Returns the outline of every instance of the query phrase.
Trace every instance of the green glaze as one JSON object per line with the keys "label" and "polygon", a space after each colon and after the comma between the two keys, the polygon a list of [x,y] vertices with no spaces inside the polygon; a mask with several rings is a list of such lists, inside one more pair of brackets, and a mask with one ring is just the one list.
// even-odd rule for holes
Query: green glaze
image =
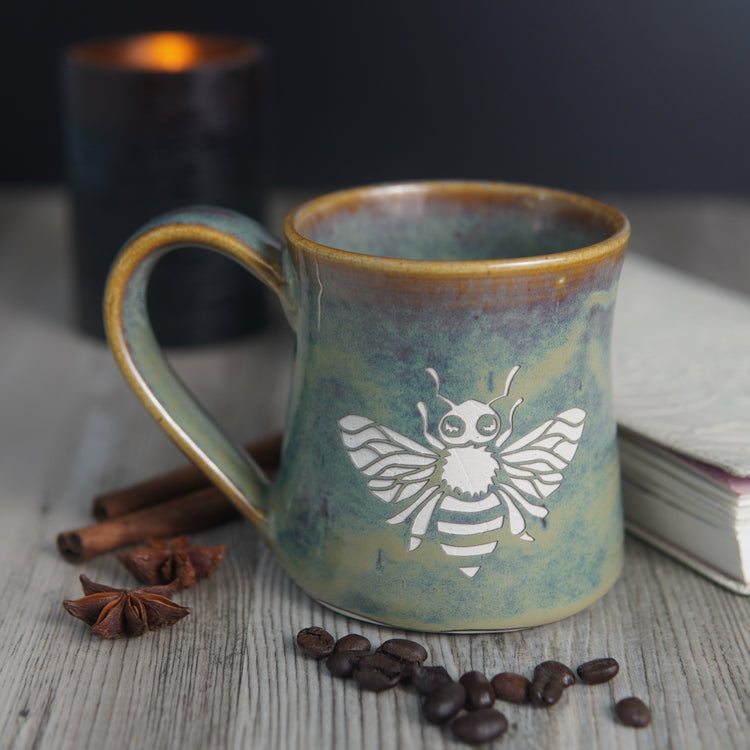
{"label": "green glaze", "polygon": [[[138,235],[122,255],[123,271],[113,273],[108,318],[115,353],[132,386],[167,431],[259,527],[284,567],[305,591],[328,606],[363,619],[423,631],[473,631],[515,629],[554,621],[586,607],[612,587],[623,562],[623,525],[610,379],[610,339],[617,281],[629,230],[626,218],[604,205],[560,192],[490,183],[421,183],[356,190],[325,196],[299,208],[286,220],[287,247],[281,248],[244,217],[202,209],[162,219]],[[142,294],[150,257],[175,243],[164,240],[175,224],[189,228],[191,239],[233,255],[278,291],[298,339],[280,478],[269,486],[164,368],[144,316]],[[519,472],[543,481],[541,485],[524,484]],[[516,443],[533,432],[523,454]]]}

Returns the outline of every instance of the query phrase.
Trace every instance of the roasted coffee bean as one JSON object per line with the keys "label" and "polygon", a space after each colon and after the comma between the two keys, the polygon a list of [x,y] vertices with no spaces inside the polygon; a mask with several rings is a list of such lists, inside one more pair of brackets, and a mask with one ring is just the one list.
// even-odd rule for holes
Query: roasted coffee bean
{"label": "roasted coffee bean", "polygon": [[622,724],[626,726],[639,728],[647,726],[651,720],[651,714],[649,709],[643,701],[636,697],[629,697],[619,701],[615,707],[616,714]]}
{"label": "roasted coffee bean", "polygon": [[327,631],[320,627],[313,626],[302,629],[296,636],[296,641],[300,648],[308,655],[319,659],[327,656],[332,653],[334,644],[334,637]]}
{"label": "roasted coffee bean", "polygon": [[537,665],[535,669],[535,676],[539,673],[544,673],[556,679],[562,683],[563,687],[568,687],[576,683],[575,673],[566,665],[558,661],[548,660]]}
{"label": "roasted coffee bean", "polygon": [[371,648],[371,643],[367,638],[359,634],[347,634],[334,643],[333,652],[346,651],[350,651],[369,652]]}
{"label": "roasted coffee bean", "polygon": [[458,681],[465,687],[467,694],[465,706],[469,710],[473,711],[491,707],[495,700],[495,695],[493,687],[485,675],[481,672],[474,670],[464,673]]}
{"label": "roasted coffee bean", "polygon": [[505,733],[509,727],[506,717],[500,712],[490,707],[467,713],[455,719],[451,727],[454,735],[458,739],[469,744],[477,744],[493,740]]}
{"label": "roasted coffee bean", "polygon": [[529,689],[529,695],[532,703],[537,706],[547,708],[557,703],[561,698],[565,689],[563,684],[558,678],[542,672],[534,676]]}
{"label": "roasted coffee bean", "polygon": [[508,672],[504,672],[496,675],[492,678],[491,683],[497,699],[500,700],[518,704],[524,704],[530,701],[529,689],[531,684],[530,680],[524,676],[516,673]]}
{"label": "roasted coffee bean", "polygon": [[347,678],[352,676],[353,672],[354,666],[368,652],[356,651],[335,651],[326,658],[326,666],[330,673],[336,677]]}
{"label": "roasted coffee bean", "polygon": [[455,716],[464,706],[466,699],[466,690],[462,684],[451,681],[440,686],[426,697],[422,707],[422,713],[426,720],[434,724],[443,724]]}
{"label": "roasted coffee bean", "polygon": [[412,669],[421,665],[427,658],[428,654],[424,647],[420,644],[414,641],[407,639],[395,638],[386,641],[379,646],[376,652],[383,653],[402,664],[405,668],[403,673],[408,677]]}
{"label": "roasted coffee bean", "polygon": [[361,688],[377,692],[394,687],[402,678],[403,669],[400,663],[383,653],[376,653],[363,656],[353,664],[353,676]]}
{"label": "roasted coffee bean", "polygon": [[606,657],[586,662],[580,665],[576,670],[579,677],[585,684],[598,684],[606,682],[615,677],[619,671],[619,664],[614,658]]}
{"label": "roasted coffee bean", "polygon": [[448,682],[452,682],[452,678],[443,666],[419,666],[412,669],[411,674],[411,682],[417,692],[423,695],[428,695],[442,685]]}

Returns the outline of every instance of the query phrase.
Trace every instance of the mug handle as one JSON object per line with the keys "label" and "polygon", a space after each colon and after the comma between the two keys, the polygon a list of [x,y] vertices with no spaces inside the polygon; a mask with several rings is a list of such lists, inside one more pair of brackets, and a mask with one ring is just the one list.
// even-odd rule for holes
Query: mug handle
{"label": "mug handle", "polygon": [[124,246],[110,270],[104,296],[104,323],[110,348],[128,384],[157,423],[176,444],[232,502],[242,513],[258,526],[264,525],[269,480],[239,444],[230,440],[182,382],[165,358],[151,328],[146,303],[146,287],[152,271],[159,259],[172,250],[187,245],[218,251],[237,261],[277,294],[291,319],[296,306],[293,273],[284,260],[283,244],[255,221],[235,212],[211,207],[192,207],[165,214],[142,227]]}

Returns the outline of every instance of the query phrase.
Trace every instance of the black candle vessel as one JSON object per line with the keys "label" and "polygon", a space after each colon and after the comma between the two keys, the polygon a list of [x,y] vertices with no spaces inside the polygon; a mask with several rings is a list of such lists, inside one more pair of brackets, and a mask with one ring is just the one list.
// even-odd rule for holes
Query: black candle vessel
{"label": "black candle vessel", "polygon": [[[212,204],[234,209],[262,221],[266,159],[267,53],[261,44],[252,40],[165,32],[118,39],[86,42],[68,49],[64,58],[63,77],[69,180],[73,203],[74,245],[73,251],[78,325],[85,333],[104,338],[101,306],[103,290],[111,261],[132,232],[152,217],[185,205]],[[166,346],[200,345],[231,339],[260,329],[267,322],[263,287],[243,269],[226,258],[194,248],[183,248],[167,256],[155,269],[148,295],[152,324],[158,339]]]}

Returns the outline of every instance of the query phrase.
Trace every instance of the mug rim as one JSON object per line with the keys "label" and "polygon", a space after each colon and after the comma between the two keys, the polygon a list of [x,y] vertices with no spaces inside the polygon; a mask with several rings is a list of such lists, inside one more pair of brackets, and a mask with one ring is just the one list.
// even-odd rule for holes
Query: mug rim
{"label": "mug rim", "polygon": [[[335,264],[357,269],[407,275],[464,276],[501,276],[562,271],[577,267],[590,265],[607,258],[616,258],[624,252],[631,232],[629,220],[622,212],[603,202],[566,190],[512,182],[469,180],[417,180],[419,181],[388,182],[343,189],[317,196],[300,204],[287,215],[284,224],[284,231],[290,246],[300,248],[313,257]],[[365,254],[326,245],[308,237],[298,228],[301,221],[315,211],[331,212],[356,203],[367,197],[395,195],[409,193],[448,195],[468,194],[525,197],[565,204],[611,221],[617,228],[602,241],[562,252],[505,259],[449,260],[407,259]]]}

